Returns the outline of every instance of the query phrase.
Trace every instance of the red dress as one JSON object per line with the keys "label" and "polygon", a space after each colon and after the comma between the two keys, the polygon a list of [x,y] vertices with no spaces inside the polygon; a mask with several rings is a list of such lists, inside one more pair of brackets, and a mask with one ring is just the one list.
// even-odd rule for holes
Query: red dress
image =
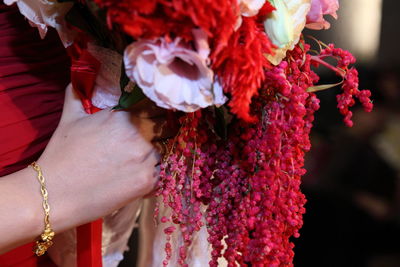
{"label": "red dress", "polygon": [[[70,74],[69,59],[56,33],[50,30],[45,39],[41,40],[36,28],[31,27],[15,6],[9,7],[0,2],[0,177],[21,170],[38,158],[44,149],[58,124],[62,110],[64,98],[64,90],[70,80]],[[55,266],[46,255],[39,258],[32,253],[32,244],[28,244],[0,256],[0,267],[13,266],[23,267],[46,266]]]}

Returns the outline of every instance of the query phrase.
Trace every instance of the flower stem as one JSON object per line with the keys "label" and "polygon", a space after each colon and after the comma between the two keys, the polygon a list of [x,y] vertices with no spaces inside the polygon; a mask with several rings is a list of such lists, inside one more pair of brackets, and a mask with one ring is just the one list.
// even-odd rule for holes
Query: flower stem
{"label": "flower stem", "polygon": [[326,62],[321,59],[320,57],[316,56],[311,56],[311,61],[317,62],[317,63],[322,65],[328,68],[333,71],[340,76],[343,77],[345,76],[345,71],[341,69],[337,68]]}

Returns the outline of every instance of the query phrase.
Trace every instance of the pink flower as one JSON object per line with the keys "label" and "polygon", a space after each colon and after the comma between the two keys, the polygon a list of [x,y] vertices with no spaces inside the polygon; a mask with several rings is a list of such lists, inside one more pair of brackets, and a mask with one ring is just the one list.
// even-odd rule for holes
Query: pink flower
{"label": "pink flower", "polygon": [[316,30],[327,29],[330,27],[330,23],[325,20],[324,20],[323,16],[326,15],[330,15],[336,19],[337,15],[336,11],[337,11],[339,7],[339,3],[338,0],[312,0],[311,4],[311,8],[307,16],[307,22],[306,26],[307,28]]}
{"label": "pink flower", "polygon": [[222,105],[226,100],[222,92],[222,88],[214,79],[213,71],[208,66],[208,56],[210,51],[207,40],[206,34],[199,30],[194,31],[195,43],[195,50],[188,44],[178,38],[172,41],[168,41],[162,38],[155,40],[140,40],[129,45],[126,49],[124,55],[124,61],[127,75],[131,80],[136,82],[143,91],[143,93],[159,106],[168,109],[175,109],[187,112],[192,112],[205,107],[213,105]]}

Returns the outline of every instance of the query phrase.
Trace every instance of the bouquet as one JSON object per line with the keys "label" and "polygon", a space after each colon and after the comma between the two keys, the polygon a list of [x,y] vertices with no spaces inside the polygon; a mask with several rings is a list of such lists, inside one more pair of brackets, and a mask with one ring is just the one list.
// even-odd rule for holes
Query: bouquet
{"label": "bouquet", "polygon": [[[170,122],[179,128],[176,136],[164,142],[165,150],[161,163],[160,178],[156,195],[162,200],[157,203],[154,217],[165,235],[163,266],[172,265],[193,266],[194,246],[201,246],[210,266],[217,266],[222,259],[229,266],[293,266],[294,246],[289,238],[299,236],[306,199],[300,190],[301,178],[305,173],[303,156],[310,148],[310,133],[315,113],[320,107],[316,92],[334,87],[340,88],[337,97],[337,106],[347,126],[353,126],[351,109],[357,98],[367,112],[373,110],[369,90],[358,90],[358,72],[353,66],[355,59],[349,52],[302,35],[304,27],[316,30],[326,29],[330,26],[323,16],[330,15],[336,18],[338,0],[79,0],[71,1],[54,1],[43,1],[35,7],[46,16],[30,19],[44,34],[48,25],[59,29],[61,38],[69,48],[73,59],[72,80],[75,88],[84,88],[80,93],[86,101],[88,111],[111,106],[115,109],[126,109],[148,97],[158,106],[170,110]],[[115,57],[119,59],[108,82],[116,84],[117,91],[98,90],[93,93],[85,89],[93,86],[92,73]],[[318,85],[319,76],[314,72],[320,67],[325,67],[337,74],[339,83]],[[103,49],[107,49],[106,57],[102,59],[93,55]],[[309,42],[316,42],[318,50],[311,49]],[[85,78],[84,86],[78,81],[82,74]],[[24,1],[19,0],[17,5],[24,5]]]}

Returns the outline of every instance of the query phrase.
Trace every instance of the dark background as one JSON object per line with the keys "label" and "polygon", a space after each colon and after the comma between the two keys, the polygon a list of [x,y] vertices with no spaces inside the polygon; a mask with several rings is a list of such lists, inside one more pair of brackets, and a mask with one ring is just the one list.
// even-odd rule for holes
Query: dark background
{"label": "dark background", "polygon": [[[317,112],[315,124],[311,138],[313,146],[306,158],[306,168],[308,172],[303,179],[303,191],[307,197],[306,212],[300,238],[295,241],[295,267],[400,267],[400,67],[400,12],[400,2],[395,0],[341,0],[338,21],[330,20],[332,24],[331,29],[323,32],[310,31],[306,32],[327,43],[334,42],[339,47],[350,50],[357,56],[358,61],[356,65],[360,73],[360,89],[368,88],[373,92],[374,109],[372,113],[365,113],[358,105],[353,109],[355,126],[350,128],[345,127],[336,108],[335,95],[339,92],[339,88],[317,93],[321,100],[321,109]],[[322,72],[322,82],[330,83],[338,80],[328,72]]]}

